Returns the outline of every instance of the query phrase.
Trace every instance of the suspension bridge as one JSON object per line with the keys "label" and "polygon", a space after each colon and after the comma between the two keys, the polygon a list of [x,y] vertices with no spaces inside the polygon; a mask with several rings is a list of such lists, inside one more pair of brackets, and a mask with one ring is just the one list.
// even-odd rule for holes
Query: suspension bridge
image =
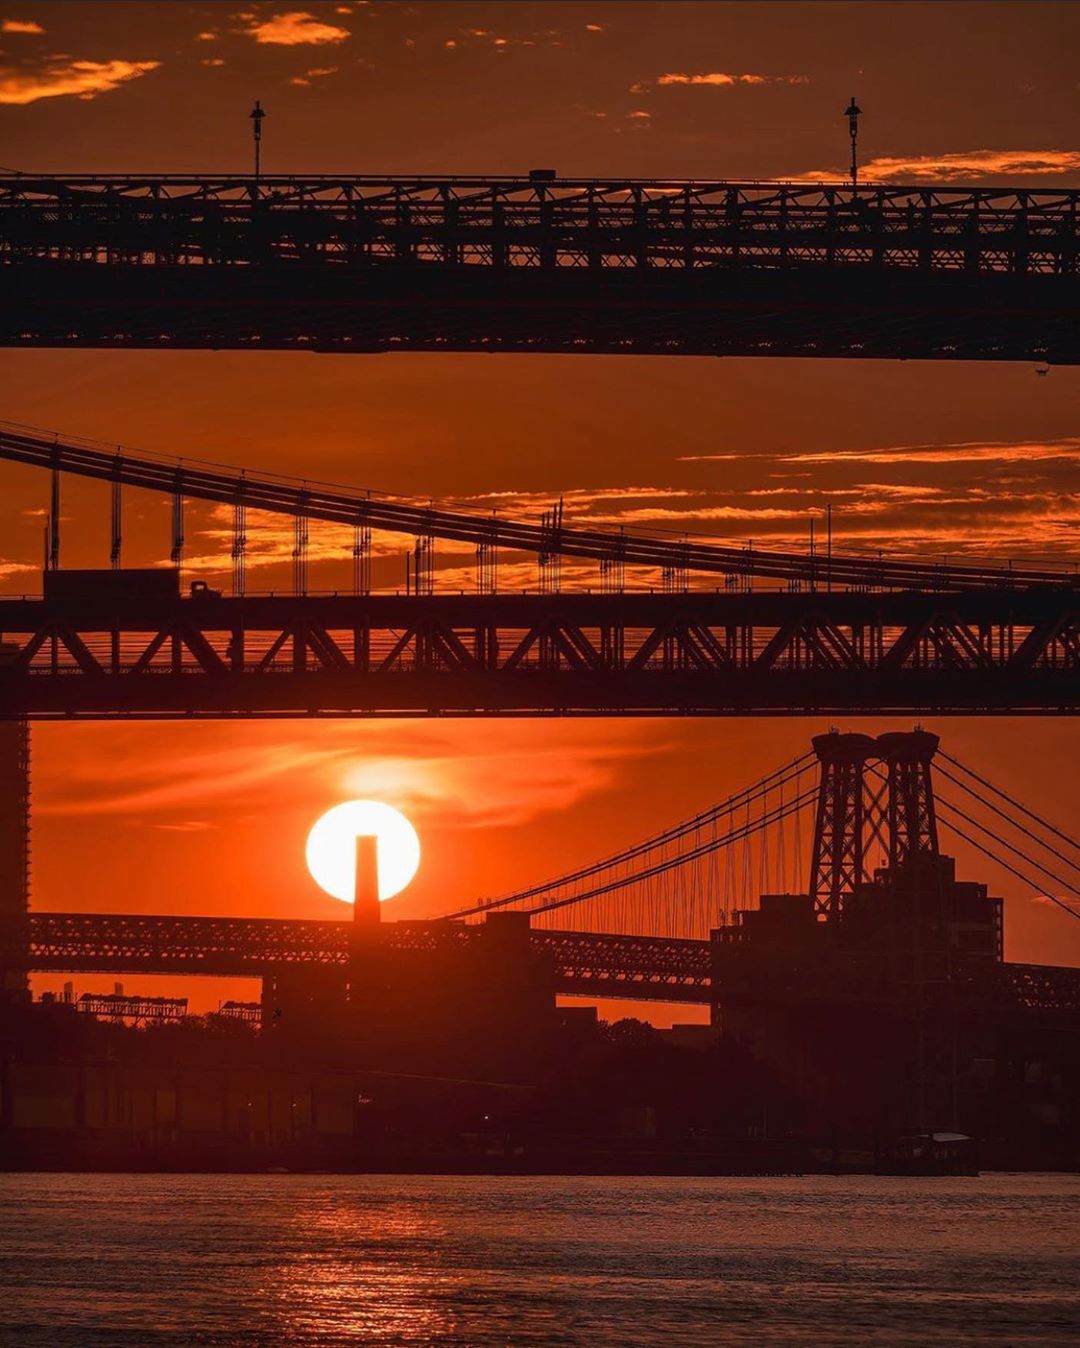
{"label": "suspension bridge", "polygon": [[281,349],[350,352],[429,350],[1021,360],[1068,364],[1080,360],[1077,192],[1065,190],[704,181],[580,180],[538,171],[519,177],[0,175],[0,344],[11,346]]}
{"label": "suspension bridge", "polygon": [[[1001,906],[980,883],[956,880],[954,862],[940,850],[939,828],[1021,882],[1028,894],[1057,906],[1063,922],[1080,918],[1080,842],[960,760],[942,753],[935,770],[949,785],[946,793],[930,779],[939,741],[919,730],[878,736],[833,732],[815,739],[813,749],[721,802],[611,855],[511,894],[476,902],[435,921],[384,923],[374,931],[386,967],[431,951],[463,951],[500,934],[490,923],[509,913],[528,924],[531,951],[546,962],[554,990],[564,994],[721,1005],[775,1000],[879,1004],[909,997],[914,983],[978,1013],[1080,1015],[1080,970],[1005,962]],[[21,958],[30,971],[184,974],[267,977],[287,967],[346,967],[353,955],[353,922],[30,913]]]}
{"label": "suspension bridge", "polygon": [[[808,551],[590,528],[567,519],[558,501],[535,518],[517,518],[150,455],[10,425],[0,427],[0,458],[49,474],[43,596],[0,599],[0,716],[14,718],[232,716],[801,714],[827,712],[1074,713],[1080,703],[1080,586],[1075,567],[861,555],[811,541]],[[109,570],[70,573],[61,568],[61,482],[68,476],[99,480],[111,492]],[[198,584],[182,594],[186,504],[203,501],[231,514],[231,594]],[[129,488],[172,501],[169,564],[155,571],[123,569],[122,493]],[[252,595],[245,584],[249,511],[292,519],[292,594]],[[352,573],[343,591],[317,595],[308,589],[310,528],[314,522],[341,532]],[[372,583],[373,540],[388,533],[408,539],[404,590],[378,592]],[[439,543],[474,554],[473,593],[445,588],[435,556]],[[534,591],[500,589],[500,575],[517,574],[528,557],[536,563]],[[564,576],[563,562],[595,569],[596,589]]]}

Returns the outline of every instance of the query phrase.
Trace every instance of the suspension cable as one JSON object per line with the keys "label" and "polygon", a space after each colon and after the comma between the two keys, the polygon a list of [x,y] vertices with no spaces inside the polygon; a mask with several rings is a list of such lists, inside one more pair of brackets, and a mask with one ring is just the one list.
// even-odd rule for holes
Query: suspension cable
{"label": "suspension cable", "polygon": [[743,804],[765,795],[776,786],[779,778],[785,785],[798,779],[817,755],[807,752],[748,787],[700,813],[617,853],[578,869],[504,896],[485,900],[446,916],[445,920],[459,919],[528,899],[566,886],[632,860],[676,840],[733,812]]}
{"label": "suspension cable", "polygon": [[1046,820],[957,759],[949,755],[939,748],[937,757],[945,760],[973,778],[985,787],[1078,851],[1080,851],[1080,843]]}
{"label": "suspension cable", "polygon": [[989,848],[967,834],[949,819],[942,819],[943,825],[996,864],[1008,871],[1037,893],[1046,898],[1075,918],[1080,919],[1080,913],[1062,900],[1051,894],[1046,893],[1044,887],[1032,881],[1031,878],[997,855]]}
{"label": "suspension cable", "polygon": [[689,863],[710,852],[761,830],[800,810],[817,796],[816,786],[802,793],[784,807],[783,813],[778,806],[748,824],[742,824],[719,839],[715,844],[710,840],[687,852],[643,870],[615,879],[586,892],[552,900],[525,911],[532,915],[540,914],[604,895],[648,879]]}
{"label": "suspension cable", "polygon": [[985,797],[980,793],[944,768],[938,768],[940,775],[959,787],[985,807],[1044,849],[1068,867],[1075,869],[1078,863],[1067,856]]}
{"label": "suspension cable", "polygon": [[[938,793],[938,802],[954,814],[959,814],[961,820],[975,828],[981,833],[986,833],[988,837],[994,838],[995,843],[999,843],[1008,852],[1012,853],[1053,880],[1054,884],[1058,884],[1080,898],[1080,888],[1051,871],[1016,845],[988,829],[986,824],[982,824],[967,814],[946,797]],[[954,824],[949,824],[949,828],[955,828]]]}

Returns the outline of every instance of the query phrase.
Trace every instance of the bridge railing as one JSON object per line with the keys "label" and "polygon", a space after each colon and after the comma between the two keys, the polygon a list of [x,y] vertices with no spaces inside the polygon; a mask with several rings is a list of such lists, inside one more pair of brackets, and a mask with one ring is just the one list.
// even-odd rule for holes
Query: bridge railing
{"label": "bridge railing", "polygon": [[1076,191],[961,187],[943,188],[838,184],[561,180],[542,183],[519,178],[307,177],[0,175],[0,259],[77,260],[129,265],[230,265],[268,262],[414,264],[505,268],[669,269],[868,265],[935,271],[993,272],[1076,276],[1079,232]]}

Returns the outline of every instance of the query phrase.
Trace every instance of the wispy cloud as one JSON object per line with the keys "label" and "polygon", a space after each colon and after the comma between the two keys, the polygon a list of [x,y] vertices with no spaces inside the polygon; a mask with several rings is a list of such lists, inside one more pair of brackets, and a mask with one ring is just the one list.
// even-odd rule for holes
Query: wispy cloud
{"label": "wispy cloud", "polygon": [[4,19],[0,24],[0,32],[7,34],[41,35],[45,33],[45,28],[36,22],[11,19]]}
{"label": "wispy cloud", "polygon": [[509,721],[501,725],[499,738],[478,741],[452,726],[402,722],[394,724],[366,724],[260,728],[241,742],[221,745],[202,733],[176,741],[169,754],[169,772],[162,773],[158,757],[146,755],[145,735],[122,733],[110,738],[109,754],[75,759],[65,773],[44,773],[35,808],[45,817],[110,816],[150,819],[154,827],[193,834],[211,826],[219,802],[236,811],[261,806],[275,787],[302,779],[316,798],[338,795],[374,796],[405,808],[417,822],[483,827],[517,825],[547,812],[567,809],[586,797],[612,788],[623,762],[661,752],[666,746],[658,735],[643,741],[631,723],[553,723],[540,748],[528,726]]}
{"label": "wispy cloud", "polygon": [[34,572],[38,569],[33,565],[6,559],[0,559],[0,579],[6,579],[12,576]]}
{"label": "wispy cloud", "polygon": [[804,452],[774,456],[781,462],[796,463],[817,463],[868,462],[886,464],[922,462],[955,463],[986,461],[1010,463],[1046,460],[1080,460],[1080,437],[1068,437],[1047,442],[963,442],[947,445],[920,445],[873,448],[869,449]]}
{"label": "wispy cloud", "polygon": [[287,11],[260,22],[252,20],[244,31],[259,44],[288,46],[307,45],[333,45],[343,42],[351,36],[349,30],[320,20],[314,15],[305,11]]}
{"label": "wispy cloud", "polygon": [[660,75],[655,82],[660,86],[682,85],[695,86],[728,87],[739,85],[753,85],[782,84],[795,85],[808,83],[808,77],[804,75],[767,75],[751,73],[732,73],[718,72],[696,73],[669,72]]}
{"label": "wispy cloud", "polygon": [[57,58],[36,71],[0,66],[0,104],[25,105],[49,97],[74,96],[88,101],[159,68],[159,61],[142,61],[112,60],[103,62]]}
{"label": "wispy cloud", "polygon": [[[1039,177],[1054,177],[1080,172],[1080,150],[1004,150],[983,149],[933,155],[875,157],[859,167],[860,180],[868,182],[969,182],[984,178]],[[816,169],[797,176],[793,181],[818,181],[847,177],[847,168],[834,165],[824,169]]]}
{"label": "wispy cloud", "polygon": [[688,86],[719,89],[740,86],[789,85],[802,85],[810,82],[806,75],[770,75],[754,73],[734,73],[713,71],[709,72],[667,72],[660,75],[654,80],[645,80],[636,82],[630,86],[630,93],[645,93],[656,87]]}
{"label": "wispy cloud", "polygon": [[206,820],[182,820],[174,822],[161,822],[153,824],[154,828],[164,831],[183,833],[193,833],[211,831],[218,829],[219,825]]}
{"label": "wispy cloud", "polygon": [[324,78],[338,73],[340,67],[322,67],[309,69],[301,76],[294,77],[289,81],[292,85],[301,87],[308,86],[315,80]]}

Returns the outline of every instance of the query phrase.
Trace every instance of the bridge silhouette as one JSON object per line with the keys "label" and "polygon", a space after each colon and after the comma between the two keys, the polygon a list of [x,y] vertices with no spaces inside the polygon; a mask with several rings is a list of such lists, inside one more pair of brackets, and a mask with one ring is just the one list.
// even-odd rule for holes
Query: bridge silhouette
{"label": "bridge silhouette", "polygon": [[467,177],[218,176],[5,174],[0,180],[0,345],[240,349],[514,351],[1021,360],[1073,363],[1080,359],[1077,192],[1066,190],[740,182]]}
{"label": "bridge silhouette", "polygon": [[[1080,844],[949,754],[937,765],[951,792],[935,791],[930,775],[938,738],[918,730],[879,736],[832,732],[814,739],[814,749],[726,800],[597,862],[500,898],[484,900],[439,919],[378,924],[367,932],[386,971],[417,956],[477,949],[502,934],[494,924],[509,913],[528,923],[531,953],[545,961],[553,989],[562,994],[710,1005],[770,1002],[889,1005],[911,1000],[911,951],[919,958],[918,998],[931,986],[938,1004],[973,1015],[1080,1015],[1080,970],[1004,961],[1000,901],[986,898],[986,887],[958,881],[938,842],[938,823],[1075,918],[1080,911],[1053,893],[1080,895]],[[356,922],[35,912],[27,920],[23,958],[30,971],[273,977],[290,968],[347,968],[355,953]],[[751,907],[754,877],[782,886],[793,877],[780,859],[770,873],[764,861],[769,850],[802,871],[798,832],[782,835],[803,812],[813,815],[811,854],[802,891],[773,890]],[[915,883],[915,911],[904,909]]]}
{"label": "bridge silhouette", "polygon": [[[1075,712],[1080,698],[1080,591],[1074,570],[964,561],[957,564],[744,546],[590,530],[566,521],[558,502],[537,522],[143,455],[9,426],[0,431],[0,457],[48,470],[52,483],[43,596],[0,601],[0,718],[16,723],[24,810],[27,720],[48,717],[447,714],[597,715],[852,712]],[[1076,362],[1080,358],[1077,193],[992,189],[498,179],[43,177],[0,177],[0,344],[34,346],[739,354]],[[524,922],[558,992],[735,1006],[762,999],[926,1008],[931,1000],[971,1015],[1074,1017],[1080,1008],[1080,972],[1003,961],[1000,902],[956,875],[939,846],[931,767],[937,740],[917,732],[904,736],[825,735],[806,758],[699,816],[576,872],[433,922],[384,924],[372,938],[387,961],[491,940],[501,921]],[[262,975],[298,966],[347,966],[354,955],[353,923],[20,912],[4,917],[4,960],[22,970]],[[1079,893],[1072,838],[1002,794],[943,804],[950,827],[1040,894]],[[71,473],[111,484],[113,572],[65,573],[60,566],[60,481]],[[209,500],[233,511],[233,594],[180,590],[185,499]],[[122,488],[144,488],[173,499],[172,570],[133,574],[120,567]],[[717,884],[737,845],[756,846],[761,875],[773,840],[810,808],[817,809],[807,885],[762,889],[759,907],[749,905],[755,865],[743,859],[739,883]],[[247,510],[273,510],[294,519],[293,594],[251,596],[245,582]],[[353,530],[353,583],[349,594],[308,593],[308,522],[325,520]],[[413,542],[406,594],[371,594],[372,529],[404,534]],[[435,541],[476,548],[476,595],[439,593]],[[499,552],[536,558],[538,593],[499,592]],[[561,559],[596,562],[600,593],[564,591]],[[986,781],[950,760],[962,791]],[[815,791],[801,781],[814,760],[821,775]],[[1002,821],[1029,840],[1006,846]]]}
{"label": "bridge silhouette", "polygon": [[[523,520],[153,456],[9,426],[0,428],[0,458],[46,470],[52,479],[43,598],[0,599],[0,715],[25,718],[298,715],[564,715],[896,713],[1074,713],[1080,706],[1080,586],[1075,567],[871,556],[836,550],[806,552],[584,528],[566,520],[557,502],[538,519]],[[70,473],[111,485],[113,571],[67,574],[60,568],[61,480]],[[185,598],[179,585],[186,499],[222,504],[232,511],[232,595],[197,587]],[[172,570],[125,572],[121,567],[121,491],[128,486],[172,498]],[[294,520],[292,595],[249,595],[245,577],[247,510],[275,511]],[[315,519],[352,529],[352,593],[308,593],[309,523]],[[407,593],[371,593],[372,530],[406,535],[412,545]],[[475,549],[475,594],[440,592],[436,559],[437,540]],[[537,593],[499,591],[499,558],[535,557]],[[599,594],[563,587],[562,559],[596,563]]]}

